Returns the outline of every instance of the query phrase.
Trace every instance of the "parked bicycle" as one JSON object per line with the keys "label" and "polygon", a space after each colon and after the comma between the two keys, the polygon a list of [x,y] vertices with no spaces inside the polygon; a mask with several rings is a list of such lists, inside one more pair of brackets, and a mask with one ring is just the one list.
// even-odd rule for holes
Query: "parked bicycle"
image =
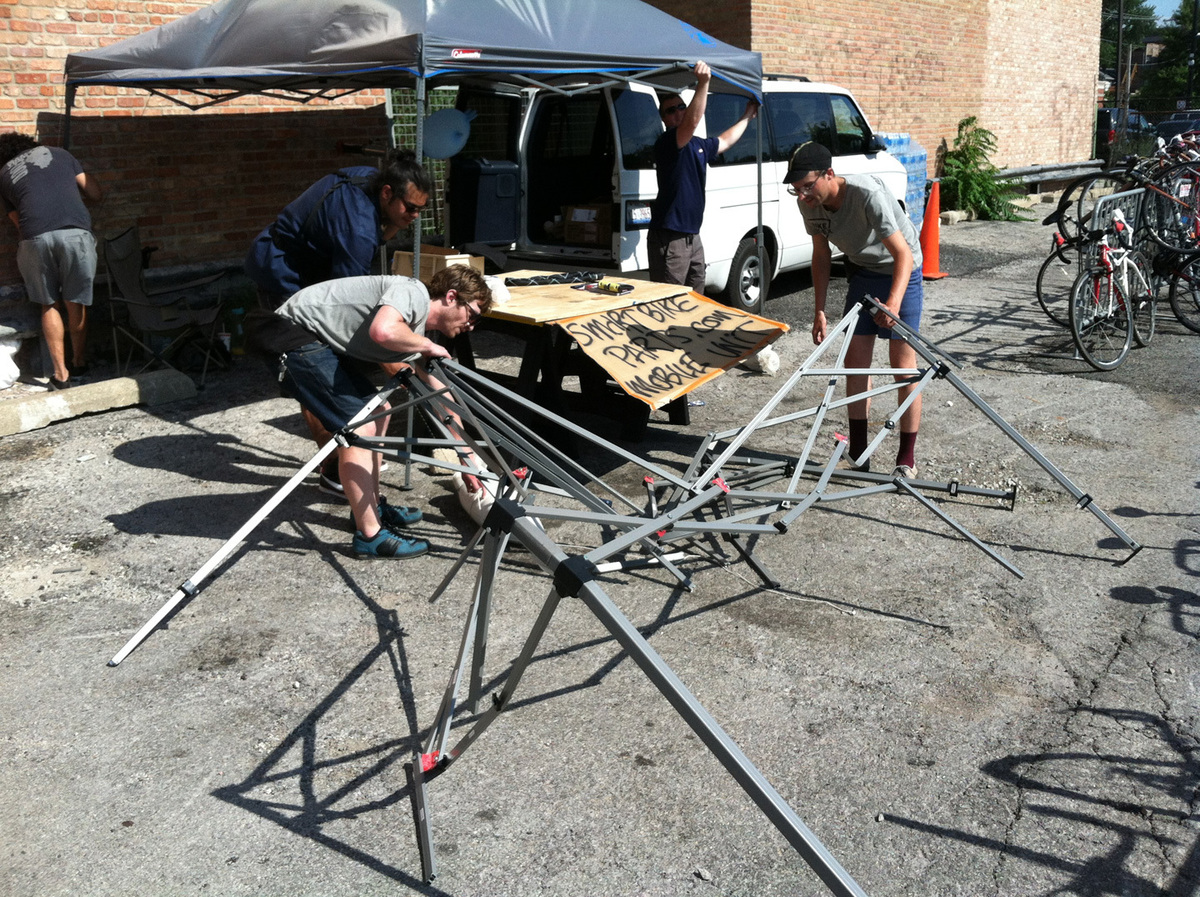
{"label": "parked bicycle", "polygon": [[1051,251],[1039,269],[1036,281],[1035,292],[1038,303],[1051,320],[1064,327],[1069,327],[1069,306],[1074,284],[1080,270],[1080,246],[1064,237],[1061,231],[1054,231]]}
{"label": "parked bicycle", "polygon": [[[1077,177],[1065,186],[1055,210],[1042,221],[1043,225],[1056,225],[1050,252],[1039,269],[1035,290],[1039,305],[1053,322],[1070,328],[1070,308],[1078,279],[1100,264],[1098,243],[1107,230],[1092,228],[1097,203],[1114,194],[1143,187],[1145,191],[1139,223],[1133,234],[1134,247],[1150,264],[1150,295],[1168,300],[1175,315],[1185,327],[1200,334],[1200,133],[1179,136],[1169,143],[1161,141],[1156,153],[1148,158],[1128,157],[1121,167]],[[1134,339],[1153,333],[1158,308],[1153,305],[1144,310],[1145,323],[1139,323],[1140,314],[1130,320],[1135,326]]]}
{"label": "parked bicycle", "polygon": [[1188,254],[1175,256],[1174,263],[1170,268],[1168,297],[1170,305],[1175,315],[1183,325],[1194,332],[1200,333],[1200,255]]}
{"label": "parked bicycle", "polygon": [[1093,232],[1098,248],[1098,262],[1079,274],[1073,286],[1068,310],[1071,333],[1080,354],[1092,367],[1102,371],[1114,370],[1126,359],[1134,340],[1142,347],[1151,341],[1156,327],[1157,305],[1153,287],[1153,274],[1146,256],[1134,247],[1134,235],[1119,207],[1113,211],[1111,227]]}

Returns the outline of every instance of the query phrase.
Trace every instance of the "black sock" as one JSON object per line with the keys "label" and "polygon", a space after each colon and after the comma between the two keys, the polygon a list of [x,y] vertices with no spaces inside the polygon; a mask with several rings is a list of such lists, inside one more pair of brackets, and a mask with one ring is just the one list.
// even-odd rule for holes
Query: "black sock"
{"label": "black sock", "polygon": [[855,462],[866,451],[868,444],[868,419],[849,419],[849,457]]}
{"label": "black sock", "polygon": [[901,431],[899,445],[896,461],[897,466],[906,466],[915,468],[915,445],[918,434],[916,432],[908,433]]}

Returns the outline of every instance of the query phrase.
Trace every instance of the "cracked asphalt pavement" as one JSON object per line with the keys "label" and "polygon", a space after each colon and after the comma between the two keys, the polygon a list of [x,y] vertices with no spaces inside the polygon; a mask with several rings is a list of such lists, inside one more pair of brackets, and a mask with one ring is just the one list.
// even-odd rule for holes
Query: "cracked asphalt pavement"
{"label": "cracked asphalt pavement", "polygon": [[[436,602],[429,599],[475,531],[444,475],[393,463],[383,476],[390,498],[427,509],[416,530],[434,544],[428,557],[397,563],[356,561],[349,552],[346,512],[307,483],[287,498],[175,616],[116,668],[105,663],[312,453],[300,419],[258,363],[245,359],[187,402],[91,415],[0,440],[3,761],[0,765],[0,893],[7,895],[552,895],[823,895],[826,888],[580,600],[562,601],[505,713],[428,787],[438,878],[424,885],[404,769],[432,726],[461,644],[476,566],[472,561]],[[754,553],[781,583],[769,589],[749,565],[698,549],[684,564],[691,591],[657,568],[603,574],[602,587],[864,892],[875,897],[1182,896],[1200,893],[1198,702],[1200,686],[1200,422],[1197,411],[1200,336],[1182,329],[1164,305],[1158,336],[1116,371],[1101,375],[1074,358],[1069,336],[1039,311],[1032,286],[1050,236],[1038,223],[968,222],[942,228],[940,268],[951,276],[928,283],[923,332],[960,363],[962,380],[1144,548],[1129,560],[1130,550],[944,378],[929,384],[918,451],[921,478],[1016,492],[1015,502],[930,491],[930,501],[1023,575],[1015,575],[910,496],[889,493],[822,505],[803,514],[787,533],[759,540]],[[778,344],[784,371],[774,378],[739,368],[697,389],[687,427],[656,413],[637,451],[663,464],[685,465],[703,435],[744,424],[809,353],[812,292],[803,274],[780,279],[764,312],[793,326]],[[528,553],[512,551],[498,574],[484,672],[485,694],[499,690],[552,586]],[[479,364],[511,370],[521,349],[480,333]],[[561,523],[548,532],[568,554],[596,543],[586,526]],[[767,448],[795,452],[807,432],[801,423],[763,435]],[[601,473],[636,493],[641,475],[612,462]],[[453,743],[478,719],[463,705]]]}

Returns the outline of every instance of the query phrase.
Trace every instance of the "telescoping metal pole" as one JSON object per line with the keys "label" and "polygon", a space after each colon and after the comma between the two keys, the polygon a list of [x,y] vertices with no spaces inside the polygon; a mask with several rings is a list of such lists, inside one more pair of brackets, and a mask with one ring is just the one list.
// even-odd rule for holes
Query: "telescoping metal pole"
{"label": "telescoping metal pole", "polygon": [[[327,443],[294,475],[234,535],[230,537],[212,557],[180,585],[172,597],[152,616],[107,664],[116,667],[143,641],[185,600],[195,596],[199,592],[201,585],[212,573],[275,508],[314,470],[337,448],[338,440],[336,436]],[[400,376],[391,379],[375,397],[371,399],[347,425],[342,432],[351,431],[374,412],[400,384]]]}

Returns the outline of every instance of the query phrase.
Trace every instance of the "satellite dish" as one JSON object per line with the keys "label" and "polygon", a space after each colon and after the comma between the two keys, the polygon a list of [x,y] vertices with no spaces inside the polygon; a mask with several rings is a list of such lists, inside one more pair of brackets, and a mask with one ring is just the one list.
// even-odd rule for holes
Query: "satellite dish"
{"label": "satellite dish", "polygon": [[454,109],[443,109],[431,115],[425,120],[423,150],[425,156],[435,159],[446,159],[452,157],[463,149],[470,133],[470,123],[477,114],[473,111],[464,112]]}

